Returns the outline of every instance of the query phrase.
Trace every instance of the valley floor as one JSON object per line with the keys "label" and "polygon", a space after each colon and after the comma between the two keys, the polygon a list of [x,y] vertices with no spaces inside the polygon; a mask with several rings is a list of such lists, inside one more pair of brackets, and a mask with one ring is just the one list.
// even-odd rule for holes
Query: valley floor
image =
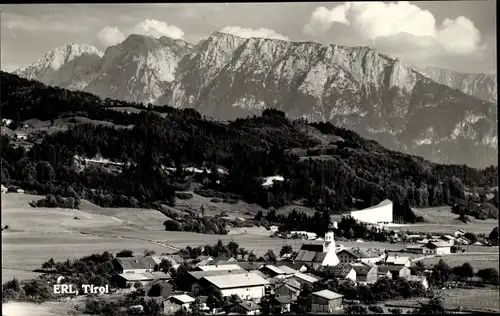
{"label": "valley floor", "polygon": [[[31,208],[29,202],[43,197],[24,194],[8,193],[2,195],[2,223],[10,227],[2,232],[2,254],[3,258],[2,273],[2,283],[15,277],[22,279],[31,278],[36,275],[33,270],[41,267],[44,262],[51,258],[57,261],[106,251],[115,252],[127,249],[140,253],[149,248],[159,253],[170,253],[187,246],[214,244],[220,239],[224,242],[234,241],[248,250],[252,250],[258,256],[271,249],[278,254],[283,245],[291,245],[296,251],[301,245],[303,240],[269,238],[269,232],[263,228],[236,228],[228,235],[211,235],[186,232],[165,232],[162,223],[168,218],[157,210],[117,208],[102,208],[86,201],[81,202],[80,210],[73,210],[57,208]],[[180,212],[186,208],[197,209],[198,205],[207,203],[209,212],[216,214],[223,210],[235,216],[244,214],[233,213],[240,208],[249,212],[255,209],[248,205],[215,203],[209,204],[209,199],[197,195],[190,202],[180,201],[176,207]],[[488,258],[481,261],[487,265],[493,262],[498,263],[498,248],[470,246],[469,253],[459,256],[449,257],[451,261],[471,260],[472,253],[482,253],[474,259]],[[405,244],[367,242],[337,241],[346,247],[374,248],[394,250],[401,250]],[[464,229],[473,229],[463,224]]]}

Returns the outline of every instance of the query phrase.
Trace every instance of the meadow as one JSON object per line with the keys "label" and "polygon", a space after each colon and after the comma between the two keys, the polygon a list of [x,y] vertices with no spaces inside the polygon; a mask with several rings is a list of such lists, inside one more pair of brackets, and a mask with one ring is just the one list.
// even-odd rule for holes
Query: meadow
{"label": "meadow", "polygon": [[459,266],[467,262],[473,266],[475,270],[489,268],[493,268],[498,269],[499,257],[498,248],[490,247],[484,247],[480,250],[489,249],[494,250],[490,253],[486,253],[485,251],[479,252],[474,252],[470,251],[466,253],[452,254],[440,257],[426,258],[421,261],[426,265],[434,265],[438,263],[442,259],[451,267]]}

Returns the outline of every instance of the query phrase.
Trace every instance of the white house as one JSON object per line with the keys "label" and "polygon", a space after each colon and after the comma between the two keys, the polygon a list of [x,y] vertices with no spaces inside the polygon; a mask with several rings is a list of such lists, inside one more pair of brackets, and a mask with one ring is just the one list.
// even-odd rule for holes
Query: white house
{"label": "white house", "polygon": [[274,225],[270,226],[270,231],[273,233],[278,232],[279,228],[277,227],[279,226]]}
{"label": "white house", "polygon": [[139,274],[148,272],[152,272],[157,264],[155,260],[150,256],[146,256],[142,257],[118,257],[112,260],[112,263],[119,273],[137,273]]}
{"label": "white house", "polygon": [[388,255],[386,259],[385,264],[395,265],[400,266],[410,267],[411,263],[411,261],[409,257],[405,256],[392,255]]}
{"label": "white house", "polygon": [[441,241],[442,240],[448,243],[452,246],[456,243],[455,242],[456,238],[452,236],[448,235],[445,235],[441,237]]}
{"label": "white house", "polygon": [[407,282],[408,281],[416,282],[421,283],[425,290],[429,288],[429,285],[426,277],[424,276],[422,276],[410,275],[406,277]]}
{"label": "white house", "polygon": [[214,290],[220,293],[221,297],[229,297],[233,295],[237,295],[243,300],[256,300],[258,303],[265,294],[265,289],[270,283],[260,276],[254,273],[247,273],[245,274],[238,274],[210,276],[205,277],[200,280],[201,282],[206,284]]}
{"label": "white house", "polygon": [[426,254],[444,255],[452,253],[451,252],[451,245],[443,241],[432,241],[423,246],[423,253]]}
{"label": "white house", "polygon": [[7,193],[8,190],[7,187],[6,187],[3,185],[1,185],[1,193]]}

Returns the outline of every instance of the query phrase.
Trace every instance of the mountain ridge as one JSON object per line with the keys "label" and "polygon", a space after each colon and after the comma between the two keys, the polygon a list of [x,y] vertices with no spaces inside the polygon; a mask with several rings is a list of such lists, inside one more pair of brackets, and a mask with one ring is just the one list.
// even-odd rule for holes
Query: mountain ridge
{"label": "mountain ridge", "polygon": [[[336,125],[351,129],[390,148],[424,156],[434,161],[448,163],[469,163],[468,155],[472,155],[478,165],[488,165],[497,161],[495,151],[497,147],[496,120],[496,105],[476,98],[437,82],[399,60],[380,53],[367,46],[346,47],[338,45],[256,38],[244,38],[220,32],[214,32],[195,46],[178,40],[131,35],[122,43],[108,48],[102,57],[99,72],[83,90],[103,97],[141,103],[152,103],[180,108],[194,107],[202,114],[224,120],[261,113],[265,108],[277,108],[292,118],[300,117],[318,121],[330,121]],[[468,153],[456,153],[460,147]]]}

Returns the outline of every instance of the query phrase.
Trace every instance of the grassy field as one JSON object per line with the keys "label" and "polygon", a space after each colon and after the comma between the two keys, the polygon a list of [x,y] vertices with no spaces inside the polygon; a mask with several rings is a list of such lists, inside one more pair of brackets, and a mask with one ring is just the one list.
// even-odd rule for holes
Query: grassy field
{"label": "grassy field", "polygon": [[459,266],[467,262],[471,264],[475,269],[475,270],[489,268],[493,268],[498,269],[499,258],[498,249],[496,247],[497,253],[488,253],[490,254],[473,252],[457,254],[451,254],[446,256],[423,259],[422,262],[426,265],[434,265],[438,263],[441,258],[451,267]]}
{"label": "grassy field", "polygon": [[9,302],[2,305],[2,316],[30,316],[34,315],[41,316],[80,316],[85,314],[77,312],[74,308],[74,303],[68,302],[47,302],[40,304],[31,303],[15,302]]}
{"label": "grassy field", "polygon": [[[499,311],[499,292],[498,288],[485,288],[463,289],[458,288],[454,289],[438,290],[436,294],[443,299],[445,308],[450,309],[455,309],[460,308],[464,309],[485,310],[490,310]],[[395,300],[385,302],[390,305],[415,306],[419,306],[419,302],[425,302],[428,300],[424,298],[417,299]]]}
{"label": "grassy field", "polygon": [[483,221],[470,217],[471,221],[466,224],[458,220],[458,215],[451,213],[451,207],[448,206],[444,207],[440,207],[413,209],[413,210],[417,216],[422,216],[427,223],[406,225],[402,226],[406,229],[416,232],[433,233],[452,233],[458,229],[462,229],[471,232],[489,234],[495,226],[498,226],[498,220],[490,219]]}

